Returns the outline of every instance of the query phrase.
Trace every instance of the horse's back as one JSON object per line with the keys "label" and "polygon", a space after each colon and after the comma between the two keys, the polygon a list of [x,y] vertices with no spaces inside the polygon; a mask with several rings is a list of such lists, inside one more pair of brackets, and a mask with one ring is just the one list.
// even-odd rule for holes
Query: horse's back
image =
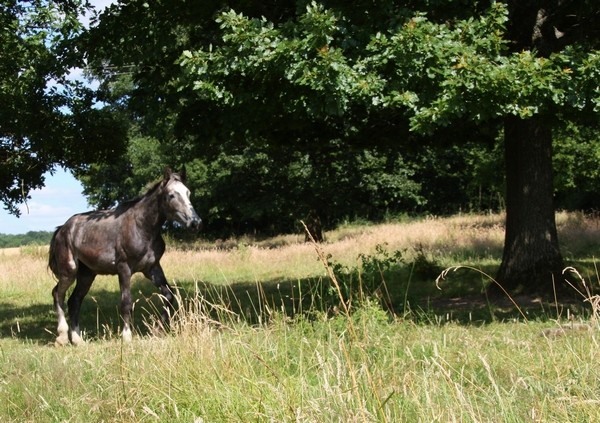
{"label": "horse's back", "polygon": [[119,236],[119,222],[111,211],[95,211],[73,215],[63,225],[57,228],[52,239],[51,244],[49,263],[51,270],[58,276],[60,269],[69,272],[76,272],[79,262],[83,262],[86,266],[97,273],[105,273],[112,274],[116,273],[116,253]]}

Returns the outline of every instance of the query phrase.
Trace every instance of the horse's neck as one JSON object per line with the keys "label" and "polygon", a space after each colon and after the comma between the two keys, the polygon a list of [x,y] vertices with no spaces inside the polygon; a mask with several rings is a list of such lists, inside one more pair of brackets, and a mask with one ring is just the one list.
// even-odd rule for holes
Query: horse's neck
{"label": "horse's neck", "polygon": [[162,214],[159,202],[160,200],[160,188],[144,196],[134,206],[132,212],[136,214],[136,223],[139,229],[149,233],[159,232],[166,220],[166,217]]}

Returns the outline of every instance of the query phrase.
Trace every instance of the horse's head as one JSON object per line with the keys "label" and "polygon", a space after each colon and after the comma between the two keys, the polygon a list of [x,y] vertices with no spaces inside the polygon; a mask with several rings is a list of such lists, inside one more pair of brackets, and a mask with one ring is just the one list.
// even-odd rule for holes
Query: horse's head
{"label": "horse's head", "polygon": [[199,229],[201,224],[201,220],[192,205],[190,199],[190,190],[184,185],[185,175],[185,168],[181,174],[173,173],[169,167],[165,172],[165,178],[163,182],[164,186],[164,212],[169,220],[176,221],[190,229]]}

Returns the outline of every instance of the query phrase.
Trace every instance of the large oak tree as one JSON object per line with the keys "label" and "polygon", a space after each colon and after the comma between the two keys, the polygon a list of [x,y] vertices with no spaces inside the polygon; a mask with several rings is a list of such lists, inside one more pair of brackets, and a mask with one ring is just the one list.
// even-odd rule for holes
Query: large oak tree
{"label": "large oak tree", "polygon": [[73,70],[84,66],[84,54],[78,43],[78,37],[82,34],[83,28],[79,18],[89,7],[85,1],[75,0],[49,1],[26,1],[2,0],[0,6],[0,200],[9,211],[19,215],[18,204],[27,200],[30,190],[43,186],[45,173],[59,166],[69,168],[113,154],[117,154],[124,138],[124,125],[116,123],[112,113],[94,108],[94,97],[90,89],[69,76]]}
{"label": "large oak tree", "polygon": [[[433,8],[407,11],[396,6],[389,18],[373,31],[368,42],[362,45],[352,34],[352,20],[346,17],[347,9],[310,5],[294,24],[276,25],[229,11],[219,16],[224,42],[212,47],[184,53],[182,62],[188,72],[188,81],[201,97],[234,110],[256,109],[260,113],[277,102],[288,114],[302,114],[336,121],[340,115],[356,120],[361,103],[371,116],[384,110],[397,110],[410,121],[412,132],[435,133],[440,127],[461,125],[468,121],[484,127],[503,126],[506,169],[506,236],[504,253],[498,279],[507,289],[553,293],[553,281],[560,285],[563,263],[559,248],[553,208],[552,129],[560,120],[594,116],[599,108],[597,87],[592,83],[598,72],[598,37],[596,19],[600,8],[592,2],[555,1],[513,1],[508,3],[490,2],[483,13],[475,7],[470,18],[456,8],[455,20]],[[460,2],[428,2],[457,7]],[[486,2],[473,2],[481,7]]]}
{"label": "large oak tree", "polygon": [[[547,93],[539,99],[531,115],[507,115],[504,120],[506,176],[507,186],[506,202],[507,212],[504,252],[498,278],[506,288],[513,291],[522,289],[539,291],[552,294],[554,289],[563,290],[562,277],[563,264],[558,242],[553,201],[554,190],[552,169],[553,131],[556,120],[567,115],[596,113],[599,107],[597,87],[589,85],[598,75],[598,44],[600,40],[600,7],[597,2],[561,0],[537,1],[521,1],[515,0],[508,3],[509,17],[506,37],[509,41],[509,52],[514,55],[531,52],[539,64],[552,63],[555,73],[547,76],[540,94]],[[537,75],[533,74],[530,79],[531,83],[537,83]]]}
{"label": "large oak tree", "polygon": [[306,1],[268,2],[206,2],[193,6],[177,1],[154,4],[136,0],[116,5],[104,14],[92,37],[95,68],[109,90],[124,72],[130,79],[132,88],[119,97],[144,129],[179,143],[182,150],[200,155],[226,151],[240,153],[258,144],[262,152],[300,151],[318,159],[328,149],[360,149],[377,144],[389,145],[396,140],[422,142],[426,137],[453,136],[459,143],[501,132],[506,164],[506,232],[505,249],[498,279],[507,289],[553,293],[552,283],[561,279],[562,262],[554,218],[552,160],[552,133],[565,121],[596,122],[600,104],[597,82],[600,71],[598,27],[600,8],[593,0],[483,1],[436,0],[420,1],[398,1],[386,0],[349,2],[326,0],[319,3]]}

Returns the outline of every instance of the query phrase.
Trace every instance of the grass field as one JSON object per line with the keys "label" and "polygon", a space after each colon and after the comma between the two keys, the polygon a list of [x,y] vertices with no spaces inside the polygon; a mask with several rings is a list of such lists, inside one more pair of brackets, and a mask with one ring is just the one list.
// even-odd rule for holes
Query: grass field
{"label": "grass field", "polygon": [[[296,234],[262,240],[244,239],[198,244],[196,249],[179,248],[172,239],[162,263],[169,280],[178,288],[180,305],[168,333],[156,330],[156,310],[160,301],[150,283],[137,276],[134,283],[136,337],[131,344],[123,344],[118,336],[118,284],[115,277],[98,277],[82,308],[82,324],[87,342],[81,347],[54,348],[55,322],[50,295],[54,282],[46,267],[46,247],[32,247],[0,252],[0,422],[179,421],[183,422],[280,421],[324,422],[573,421],[600,421],[599,335],[594,303],[583,298],[568,304],[545,303],[533,298],[515,298],[521,312],[508,301],[489,304],[481,292],[500,262],[503,238],[502,215],[420,219],[377,225],[346,225],[326,234],[326,242],[317,250]],[[595,258],[600,252],[600,221],[582,215],[560,213],[557,218],[565,263],[576,268],[592,290],[587,299],[593,300],[598,281]],[[450,272],[437,290],[435,279],[443,269],[459,265],[473,267]],[[350,302],[351,312],[347,313],[331,277],[339,284],[341,296]]]}

